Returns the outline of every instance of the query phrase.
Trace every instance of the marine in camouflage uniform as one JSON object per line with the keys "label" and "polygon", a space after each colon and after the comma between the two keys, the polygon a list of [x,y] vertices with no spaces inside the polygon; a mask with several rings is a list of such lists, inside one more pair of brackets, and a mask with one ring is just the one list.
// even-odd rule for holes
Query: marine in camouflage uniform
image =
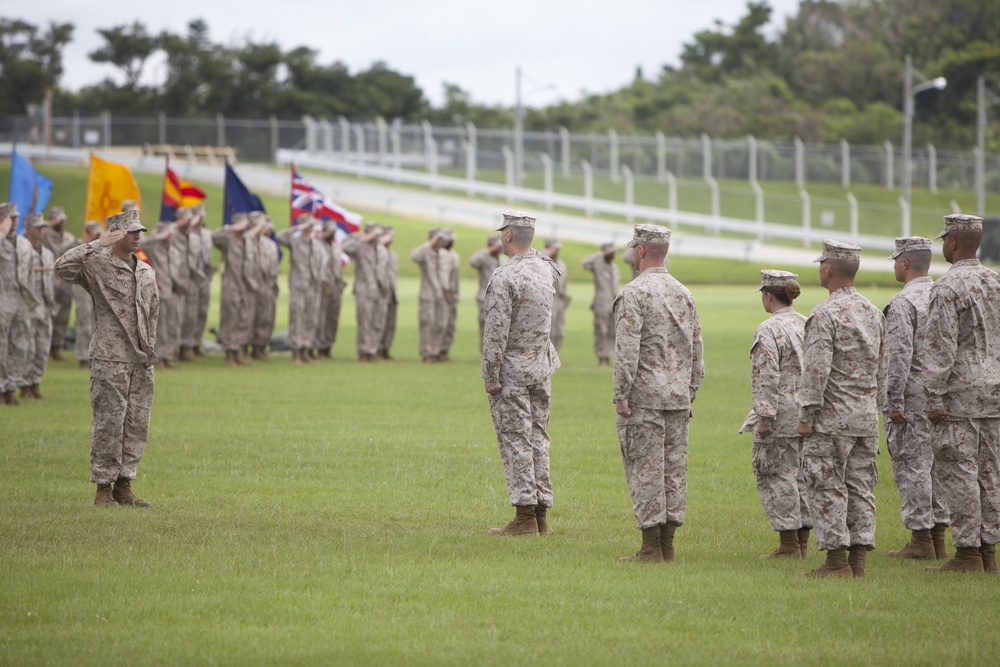
{"label": "marine in camouflage uniform", "polygon": [[803,372],[797,399],[800,410],[797,433],[803,437],[802,452],[804,471],[818,548],[827,552],[824,565],[806,574],[812,577],[865,577],[865,552],[875,549],[875,516],[874,487],[877,480],[878,414],[885,406],[888,347],[885,318],[875,306],[855,290],[854,280],[860,260],[859,247],[828,239],[823,241],[823,252],[818,259],[821,285],[829,291],[829,298],[815,307],[806,322],[803,349]]}
{"label": "marine in camouflage uniform", "polygon": [[[73,302],[73,291],[70,285],[57,276],[52,277],[55,304],[52,307],[52,329],[50,359],[56,361],[64,361],[60,351],[64,344]],[[54,260],[57,259],[69,249],[78,245],[78,241],[69,233],[64,230],[67,217],[62,207],[51,207],[48,216],[48,223],[42,237],[42,242],[52,253]]]}
{"label": "marine in camouflage uniform", "polygon": [[146,444],[153,396],[156,334],[159,298],[153,269],[137,258],[134,252],[139,246],[139,232],[145,232],[136,209],[108,217],[105,232],[99,240],[70,249],[56,263],[56,271],[67,282],[80,285],[92,295],[95,320],[95,328],[90,352],[92,425],[90,480],[98,485],[95,506],[115,505],[152,506],[133,494],[130,482],[136,478],[137,467]]}
{"label": "marine in camouflage uniform", "polygon": [[572,299],[568,293],[568,278],[566,264],[558,258],[562,245],[557,239],[551,238],[546,240],[545,245],[546,252],[559,268],[560,272],[557,277],[554,285],[555,291],[553,302],[551,331],[550,338],[557,352],[560,352],[565,336],[565,323],[566,311]]}
{"label": "marine in camouflage uniform", "polygon": [[929,569],[943,571],[1000,573],[996,559],[996,545],[1000,540],[1000,336],[1000,275],[981,265],[976,257],[982,237],[982,218],[960,214],[945,216],[945,228],[937,238],[943,238],[943,257],[953,266],[931,288],[923,340],[925,410],[932,427],[935,464],[950,514],[952,542],[956,549],[956,556],[942,567]]}
{"label": "marine in camouflage uniform", "polygon": [[[190,242],[190,247],[200,249],[201,255],[200,260],[203,277],[197,283],[197,317],[193,332],[188,344],[194,345],[194,352],[197,357],[201,355],[201,344],[207,324],[207,318],[211,300],[211,292],[212,278],[216,270],[213,261],[213,241],[212,234],[204,225],[205,217],[203,205],[192,207],[193,216],[192,223],[192,236],[197,235],[199,240]],[[197,256],[192,256],[192,262],[198,262]]]}
{"label": "marine in camouflage uniform", "polygon": [[944,537],[949,518],[940,483],[936,478],[930,426],[925,414],[922,374],[923,368],[923,352],[916,343],[925,323],[929,296],[933,281],[927,274],[931,263],[931,240],[919,236],[895,239],[895,251],[892,255],[896,280],[906,284],[885,308],[889,346],[889,365],[887,385],[887,412],[883,418],[894,479],[901,498],[901,515],[904,526],[911,531],[911,539],[902,549],[890,551],[887,556],[927,560],[946,557]]}
{"label": "marine in camouflage uniform", "polygon": [[342,245],[343,252],[349,255],[354,261],[355,280],[353,290],[356,302],[357,336],[356,346],[359,362],[375,362],[384,332],[389,291],[387,266],[388,256],[386,249],[379,241],[383,231],[380,225],[367,224],[363,233],[355,233],[345,238]]}
{"label": "marine in camouflage uniform", "polygon": [[344,256],[340,245],[336,240],[337,223],[329,219],[325,224],[325,228],[320,240],[320,246],[324,253],[324,259],[322,265],[320,285],[320,297],[316,343],[319,358],[332,360],[332,348],[336,341],[342,304],[342,295],[346,284],[343,278]]}
{"label": "marine in camouflage uniform", "polygon": [[180,361],[192,361],[195,357],[194,349],[200,345],[196,332],[199,282],[204,279],[201,260],[201,240],[199,234],[192,228],[193,212],[190,207],[177,208],[170,242],[171,250],[177,258],[175,274],[176,293],[174,297],[177,304],[179,327],[178,339],[179,351],[178,357]]}
{"label": "marine in camouflage uniform", "polygon": [[633,263],[633,249],[628,248],[623,251],[621,258],[621,262],[629,269],[631,277],[633,281],[640,273]]}
{"label": "marine in camouflage uniform", "polygon": [[581,262],[582,267],[594,275],[595,294],[591,306],[594,316],[594,335],[595,341],[594,350],[600,365],[611,366],[610,358],[615,346],[615,324],[613,312],[613,305],[619,289],[620,275],[618,266],[614,263],[615,249],[613,244],[608,243],[601,246],[601,251],[585,257]]}
{"label": "marine in camouflage uniform", "polygon": [[441,281],[442,272],[441,265],[444,260],[444,247],[447,237],[447,232],[437,229],[431,229],[428,241],[411,250],[410,257],[420,268],[421,275],[418,312],[419,332],[419,354],[425,363],[438,363],[444,332],[443,328],[447,318],[446,305],[444,294],[445,286]]}
{"label": "marine in camouflage uniform", "polygon": [[12,202],[0,206],[5,213],[0,213],[0,221],[7,229],[4,240],[0,240],[0,336],[0,381],[4,403],[13,406],[19,405],[15,390],[28,386],[27,378],[33,349],[30,312],[39,304],[31,289],[31,270],[34,252],[27,239],[15,233],[18,214],[16,204]]}
{"label": "marine in camouflage uniform", "polygon": [[315,236],[316,219],[308,214],[302,214],[297,218],[295,226],[281,231],[277,236],[279,242],[290,249],[289,290],[289,343],[292,349],[292,360],[296,365],[310,362],[310,352],[315,346],[320,304],[319,299],[321,277],[326,257],[322,244]]}
{"label": "marine in camouflage uniform", "polygon": [[559,368],[559,358],[549,339],[555,265],[546,255],[531,248],[535,218],[520,211],[506,211],[500,228],[503,251],[510,259],[492,274],[485,297],[486,318],[482,349],[482,377],[489,402],[508,488],[510,502],[516,509],[515,519],[505,527],[490,530],[491,535],[504,536],[548,534],[547,512],[554,502],[549,472],[549,438],[547,430],[551,398],[551,376]]}
{"label": "marine in camouflage uniform", "polygon": [[798,420],[798,407],[795,400],[802,370],[802,347],[806,317],[794,311],[793,302],[800,292],[796,274],[785,271],[765,269],[761,271],[760,293],[763,307],[771,316],[758,326],[751,349],[751,369],[752,409],[739,432],[753,432],[752,466],[761,500],[772,530],[779,533],[780,541],[776,550],[760,558],[806,558],[808,537],[812,526],[800,456],[800,439],[796,431]]}
{"label": "marine in camouflage uniform", "polygon": [[26,219],[26,236],[32,248],[32,261],[29,277],[29,288],[37,305],[30,310],[31,352],[28,366],[21,391],[21,398],[43,399],[39,386],[50,356],[53,325],[52,312],[57,309],[52,271],[54,262],[53,253],[41,242],[48,224],[40,214],[31,214]]}
{"label": "marine in camouflage uniform", "polygon": [[613,378],[613,401],[616,406],[616,423],[624,470],[638,529],[643,532],[640,551],[621,560],[653,562],[674,561],[674,532],[685,520],[687,488],[688,425],[691,407],[704,376],[703,351],[700,322],[692,294],[664,268],[671,235],[668,228],[649,224],[635,225],[633,238],[628,244],[641,271],[640,276],[621,289],[613,304],[616,350]]}
{"label": "marine in camouflage uniform", "polygon": [[[89,351],[94,327],[92,300],[90,295],[80,284],[72,285],[74,304],[76,335],[74,346],[74,354],[79,366],[83,368],[89,368]],[[102,230],[101,223],[94,221],[85,222],[82,242],[86,244],[95,241],[100,237]]]}
{"label": "marine in camouflage uniform", "polygon": [[237,213],[232,215],[232,223],[212,233],[212,243],[221,251],[225,268],[222,276],[220,316],[220,333],[221,343],[226,355],[225,365],[230,367],[247,363],[240,353],[244,345],[248,344],[254,310],[253,303],[257,286],[255,273],[256,269],[253,257],[248,257],[247,229],[248,221],[246,214]]}
{"label": "marine in camouflage uniform", "polygon": [[379,242],[386,248],[386,264],[388,291],[386,310],[386,321],[382,339],[379,346],[378,356],[383,359],[388,360],[392,358],[390,352],[397,329],[398,297],[399,256],[391,247],[394,240],[394,228],[390,226],[383,226],[384,232]]}
{"label": "marine in camouflage uniform", "polygon": [[457,324],[457,308],[459,300],[460,276],[460,256],[452,248],[456,238],[453,230],[446,230],[446,240],[441,252],[439,267],[441,271],[441,282],[443,289],[445,304],[443,330],[440,350],[438,354],[439,361],[445,362],[450,361],[450,350],[454,342]]}
{"label": "marine in camouflage uniform", "polygon": [[279,264],[280,260],[278,242],[270,237],[274,229],[270,217],[260,212],[255,212],[260,214],[255,237],[258,248],[258,289],[256,293],[256,307],[250,343],[252,347],[252,358],[264,361],[270,360],[267,350],[274,332],[276,316],[276,302],[279,291],[278,279],[280,270]]}
{"label": "marine in camouflage uniform", "polygon": [[184,269],[182,259],[173,243],[176,224],[164,221],[155,228],[154,233],[142,241],[140,246],[149,258],[149,263],[153,267],[159,295],[159,307],[157,320],[156,343],[157,368],[176,368],[175,357],[180,341],[182,318],[182,289],[179,277]]}
{"label": "marine in camouflage uniform", "polygon": [[482,343],[482,337],[485,319],[484,302],[487,285],[494,271],[499,267],[501,262],[500,257],[502,250],[499,235],[489,235],[487,242],[487,247],[476,251],[469,257],[469,264],[477,273],[479,287],[476,296],[478,311],[480,348]]}

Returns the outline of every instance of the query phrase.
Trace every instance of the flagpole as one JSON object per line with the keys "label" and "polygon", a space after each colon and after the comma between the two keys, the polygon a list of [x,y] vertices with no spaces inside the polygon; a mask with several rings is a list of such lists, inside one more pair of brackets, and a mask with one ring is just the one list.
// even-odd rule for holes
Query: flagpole
{"label": "flagpole", "polygon": [[290,229],[293,225],[294,212],[292,206],[292,202],[294,199],[294,184],[295,166],[294,162],[290,162],[290,190],[289,213],[289,222],[288,226]]}

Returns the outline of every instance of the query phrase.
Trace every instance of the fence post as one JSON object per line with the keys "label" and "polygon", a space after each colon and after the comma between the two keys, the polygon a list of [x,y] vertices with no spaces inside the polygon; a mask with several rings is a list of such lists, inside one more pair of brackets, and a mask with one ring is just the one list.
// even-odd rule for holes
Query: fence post
{"label": "fence post", "polygon": [[158,113],[158,143],[162,145],[167,144],[166,133],[166,114],[162,111]]}
{"label": "fence post", "polygon": [[608,130],[609,144],[609,168],[611,181],[616,183],[620,181],[619,148],[619,140],[617,132],[613,129]]}
{"label": "fence post", "polygon": [[850,233],[852,241],[856,242],[858,235],[858,202],[855,196],[849,191],[846,196],[850,207]]}
{"label": "fence post", "polygon": [[844,189],[850,188],[851,183],[850,150],[850,145],[845,138],[840,139],[841,155],[841,184]]}
{"label": "fence post", "polygon": [[466,177],[471,181],[476,180],[478,169],[478,135],[476,126],[471,122],[466,122],[466,128],[468,139],[469,149],[466,159]]}
{"label": "fence post", "polygon": [[[718,184],[712,174],[712,141],[707,133],[702,133],[701,137],[703,158],[703,179],[709,187],[711,195],[711,214],[713,218],[718,218],[720,214],[720,197]],[[715,226],[714,233],[719,234],[719,228]]]}
{"label": "fence post", "polygon": [[671,212],[670,221],[672,225],[677,225],[678,196],[677,187],[677,180],[672,171],[666,171],[666,179],[668,187],[668,210]]}
{"label": "fence post", "polygon": [[545,206],[547,210],[551,210],[553,206],[553,161],[549,154],[541,152],[540,157],[543,163],[544,177],[544,189],[546,196]]}
{"label": "fence post", "polygon": [[472,197],[474,193],[475,174],[476,170],[475,163],[475,148],[473,143],[468,140],[463,140],[462,145],[465,155],[465,172],[467,187],[467,196]]}
{"label": "fence post", "polygon": [[893,146],[891,142],[886,139],[883,144],[885,160],[884,180],[884,187],[891,190],[894,185],[894,161]]}
{"label": "fence post", "polygon": [[803,239],[803,246],[808,248],[810,244],[811,222],[811,199],[804,187],[799,186],[798,190],[802,203],[802,217]]}
{"label": "fence post", "polygon": [[107,148],[111,146],[111,111],[103,111],[102,116],[103,121],[104,147]]}
{"label": "fence post", "polygon": [[402,163],[401,148],[401,120],[397,117],[393,122],[390,134],[390,142],[392,147],[393,159],[394,182],[399,184],[400,180]]}
{"label": "fence post", "polygon": [[222,113],[218,113],[216,116],[217,128],[217,146],[221,147],[226,145],[226,132],[225,119]]}
{"label": "fence post", "polygon": [[793,138],[795,151],[795,182],[798,187],[802,188],[805,184],[805,153],[804,144],[798,136]]}
{"label": "fence post", "polygon": [[931,192],[936,194],[938,190],[937,183],[937,164],[936,147],[931,143],[927,143],[928,157],[928,187]]}
{"label": "fence post", "polygon": [[423,132],[426,167],[430,172],[432,146],[435,142],[433,134],[433,128],[428,121],[424,120],[421,124]]}
{"label": "fence post", "polygon": [[300,119],[305,130],[305,144],[307,153],[312,154],[316,152],[317,143],[316,138],[316,122],[309,114],[304,114]]}
{"label": "fence post", "polygon": [[513,153],[509,147],[505,144],[502,148],[502,154],[504,159],[505,169],[506,201],[509,203],[513,202],[513,191],[515,184],[515,161]]}
{"label": "fence post", "polygon": [[748,133],[747,137],[748,151],[748,179],[751,185],[757,183],[758,179],[758,144],[754,135]]}
{"label": "fence post", "polygon": [[387,125],[384,119],[380,116],[376,118],[378,145],[378,162],[380,166],[385,166],[387,161]]}
{"label": "fence post", "polygon": [[[323,146],[322,151],[329,155],[333,155],[334,151],[334,131],[333,126],[327,118],[322,118],[317,122],[318,127],[322,134],[322,138]],[[314,150],[319,151],[319,141],[314,137]],[[314,133],[317,131],[314,126]]]}
{"label": "fence post", "polygon": [[661,131],[656,131],[657,153],[657,180],[663,183],[666,179],[666,138]]}
{"label": "fence post", "polygon": [[910,236],[910,204],[901,195],[898,200],[901,213],[901,230],[900,237],[906,237]]}
{"label": "fence post", "polygon": [[571,169],[570,168],[570,144],[571,138],[568,129],[561,126],[559,130],[561,146],[561,166],[563,178],[569,178]]}
{"label": "fence post", "polygon": [[367,161],[367,152],[365,128],[362,124],[358,123],[359,124],[354,124],[353,129],[355,137],[355,142],[356,158],[359,163]]}
{"label": "fence post", "polygon": [[279,125],[276,116],[272,114],[269,116],[269,120],[271,145],[271,157],[272,161],[276,161],[277,155],[279,148]]}
{"label": "fence post", "polygon": [[73,139],[73,145],[74,149],[80,149],[80,136],[81,132],[79,111],[74,109],[73,116],[73,123],[72,127]]}
{"label": "fence post", "polygon": [[351,139],[351,124],[344,116],[337,117],[340,129],[341,139],[341,152],[345,161],[349,160]]}
{"label": "fence post", "polygon": [[633,171],[626,165],[622,165],[621,170],[624,180],[626,212],[626,222],[632,224],[634,220],[634,178]]}
{"label": "fence post", "polygon": [[584,195],[585,215],[590,218],[593,214],[593,169],[590,162],[586,160],[581,160],[581,167],[583,171],[584,179]]}

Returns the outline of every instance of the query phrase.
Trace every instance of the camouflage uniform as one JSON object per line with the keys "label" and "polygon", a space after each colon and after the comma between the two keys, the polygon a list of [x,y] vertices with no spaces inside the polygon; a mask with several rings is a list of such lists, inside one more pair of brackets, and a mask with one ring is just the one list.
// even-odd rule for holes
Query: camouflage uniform
{"label": "camouflage uniform", "polygon": [[319,350],[327,350],[332,348],[335,343],[339,326],[339,319],[342,306],[342,294],[345,287],[345,282],[343,278],[343,253],[339,244],[334,241],[320,243],[325,255],[323,266],[321,284],[321,293],[318,318],[318,329],[316,345]]}
{"label": "camouflage uniform", "polygon": [[[70,285],[56,275],[52,278],[54,302],[52,309],[52,323],[51,350],[58,350],[62,348],[65,341],[65,336],[70,318],[73,301],[73,291]],[[54,261],[71,248],[76,246],[79,242],[68,232],[51,227],[47,227],[43,232],[42,243],[52,253]],[[65,224],[65,215],[61,224]]]}
{"label": "camouflage uniform", "polygon": [[626,479],[638,528],[643,530],[670,523],[681,525],[685,520],[687,488],[688,425],[691,405],[704,376],[703,353],[700,323],[692,294],[663,267],[651,267],[623,288],[613,303],[615,330],[615,359],[613,377],[613,403],[628,400],[631,416],[616,415],[616,423]]}
{"label": "camouflage uniform", "polygon": [[78,362],[89,362],[89,348],[91,343],[93,331],[93,314],[92,301],[89,293],[78,285],[72,285],[75,315],[76,337],[74,347],[74,353]]}
{"label": "camouflage uniform", "polygon": [[[800,456],[800,439],[797,433],[798,409],[795,399],[802,371],[803,338],[806,319],[790,305],[776,311],[757,327],[750,355],[753,409],[740,432],[753,432],[752,464],[758,491],[772,530],[777,531],[798,530],[812,525]],[[772,426],[775,433],[763,438],[756,434],[756,426],[763,422]]]}
{"label": "camouflage uniform", "polygon": [[249,344],[249,337],[255,309],[253,304],[257,287],[256,273],[256,264],[253,257],[248,257],[247,235],[241,239],[228,227],[224,227],[212,233],[212,243],[221,251],[225,267],[222,278],[219,332],[223,349],[228,352],[239,352],[243,346]]}
{"label": "camouflage uniform", "polygon": [[382,338],[379,347],[379,354],[384,358],[388,358],[394,339],[397,327],[398,299],[397,286],[398,288],[399,259],[398,254],[386,245],[386,260],[387,282],[389,291],[386,302],[386,321]]}
{"label": "camouflage uniform", "polygon": [[294,227],[280,231],[277,236],[279,242],[290,249],[289,290],[289,343],[293,350],[308,350],[315,347],[320,304],[319,299],[320,283],[324,264],[327,260],[321,241],[311,237],[305,238],[297,228]]}
{"label": "camouflage uniform", "polygon": [[565,335],[565,325],[566,311],[572,299],[568,293],[568,281],[566,264],[560,260],[555,261],[561,272],[556,278],[554,287],[555,291],[553,302],[551,333],[551,340],[558,353],[561,349]]}
{"label": "camouflage uniform", "polygon": [[3,273],[0,283],[0,350],[0,383],[4,392],[12,392],[16,389],[32,385],[27,379],[30,369],[33,347],[30,313],[38,306],[37,298],[31,290],[31,271],[36,253],[24,236],[10,236],[0,240],[0,263]]}
{"label": "camouflage uniform", "polygon": [[916,344],[926,317],[930,291],[934,281],[928,276],[912,279],[889,303],[885,309],[889,350],[889,365],[887,385],[887,412],[905,412],[906,423],[894,424],[887,417],[884,421],[893,474],[901,499],[901,515],[904,526],[911,531],[932,529],[936,524],[949,523],[947,505],[943,501],[943,490],[937,477],[931,440],[931,426],[925,415],[922,374],[923,366],[923,352]]}
{"label": "camouflage uniform", "polygon": [[[91,481],[100,485],[122,479],[135,480],[137,466],[146,444],[153,394],[156,333],[159,297],[153,270],[133,255],[134,269],[98,240],[68,250],[56,264],[56,271],[67,282],[80,285],[90,293],[93,301],[95,328],[90,351],[92,424],[91,455]],[[146,231],[139,222],[137,210],[109,217],[107,229],[124,228]]]}
{"label": "camouflage uniform", "polygon": [[436,359],[441,350],[445,324],[447,320],[446,304],[444,294],[446,287],[441,281],[441,263],[445,261],[443,249],[434,249],[430,242],[425,242],[410,252],[410,258],[420,267],[421,277],[419,299],[420,356],[425,360]]}
{"label": "camouflage uniform", "polygon": [[556,266],[545,254],[531,250],[513,257],[494,272],[488,284],[484,302],[486,317],[482,350],[482,379],[488,383],[499,383],[503,386],[498,393],[489,395],[490,408],[508,487],[510,503],[517,507],[530,506],[552,507],[553,498],[549,472],[549,437],[547,432],[551,395],[551,376],[559,367],[558,355],[549,341],[553,276]]}
{"label": "camouflage uniform", "polygon": [[603,252],[599,252],[586,257],[580,262],[584,269],[594,274],[595,295],[590,308],[594,313],[595,356],[600,360],[606,360],[610,359],[615,346],[614,334],[615,330],[615,324],[613,312],[613,305],[619,289],[620,275],[618,266],[613,262],[606,261]]}
{"label": "camouflage uniform", "polygon": [[269,345],[274,332],[276,315],[276,302],[279,290],[278,279],[280,270],[278,243],[265,234],[257,236],[259,286],[256,296],[255,318],[253,323],[250,344],[256,347],[265,348]]}
{"label": "camouflage uniform", "polygon": [[976,547],[1000,542],[1000,374],[1000,275],[982,266],[976,258],[957,261],[931,288],[926,324],[921,344],[923,348],[925,408],[928,412],[947,409],[947,417],[932,427],[935,464],[950,514],[953,546]]}
{"label": "camouflage uniform", "polygon": [[188,209],[179,209],[177,216],[178,224],[174,227],[170,243],[172,252],[176,258],[177,265],[174,272],[175,284],[177,289],[174,297],[178,313],[179,324],[178,343],[180,347],[193,349],[200,345],[200,337],[196,334],[199,297],[198,291],[200,282],[205,280],[201,259],[201,239],[199,234],[188,225],[186,229],[181,228],[181,223],[191,217]]}
{"label": "camouflage uniform", "polygon": [[182,323],[180,274],[183,269],[182,259],[173,243],[173,223],[159,226],[155,234],[144,240],[141,246],[147,255],[153,268],[159,296],[156,337],[156,354],[158,361],[172,363],[179,343]]}
{"label": "camouflage uniform", "polygon": [[499,255],[495,256],[491,253],[489,246],[476,251],[469,257],[469,265],[477,272],[479,288],[476,295],[478,311],[480,347],[482,343],[482,337],[485,320],[484,302],[487,285],[493,273],[500,265],[501,261]]}
{"label": "camouflage uniform", "polygon": [[813,422],[814,433],[802,440],[803,465],[818,550],[835,550],[857,545],[875,549],[875,517],[874,488],[877,478],[875,458],[878,446],[878,412],[884,408],[888,357],[885,319],[879,310],[851,286],[838,289],[812,311],[806,323],[803,347],[803,372],[797,398],[800,422]]}
{"label": "camouflage uniform", "polygon": [[[193,346],[200,347],[207,324],[207,319],[211,298],[212,278],[216,270],[213,264],[213,249],[214,245],[212,233],[204,227],[197,228],[198,240],[190,244],[192,248],[197,247],[201,253],[201,270],[204,277],[197,285],[197,317],[192,336],[188,339]],[[197,262],[196,256],[192,261]]]}
{"label": "camouflage uniform", "polygon": [[[439,356],[446,358],[454,342],[457,323],[457,309],[459,298],[460,279],[459,275],[460,265],[460,256],[452,250],[446,248],[441,250],[441,283],[444,290],[445,302],[443,332]],[[454,239],[453,234],[449,238]]]}
{"label": "camouflage uniform", "polygon": [[[377,242],[373,244],[364,240],[360,234],[354,234],[345,238],[342,245],[343,252],[351,256],[355,264],[355,278],[353,290],[356,302],[357,332],[357,354],[361,359],[374,358],[377,353],[384,334],[388,301],[387,297],[389,290],[387,268],[388,255],[385,246]],[[376,228],[369,233],[376,233],[380,231]]]}
{"label": "camouflage uniform", "polygon": [[[31,354],[24,379],[27,386],[39,385],[45,371],[50,352],[53,333],[53,312],[59,308],[56,302],[52,269],[55,260],[51,251],[43,243],[36,249],[32,249],[32,263],[29,278],[30,289],[37,304],[30,312],[31,344]],[[35,271],[36,267],[45,271]]]}

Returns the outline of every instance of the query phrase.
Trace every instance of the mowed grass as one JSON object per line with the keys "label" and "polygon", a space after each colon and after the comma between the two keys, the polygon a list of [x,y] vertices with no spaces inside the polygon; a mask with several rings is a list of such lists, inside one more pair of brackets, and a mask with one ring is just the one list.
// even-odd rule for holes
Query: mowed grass
{"label": "mowed grass", "polygon": [[[800,575],[822,561],[814,550],[806,563],[761,561],[777,542],[763,515],[750,467],[750,438],[735,433],[750,405],[748,350],[755,327],[765,316],[751,286],[693,286],[704,326],[707,376],[695,406],[691,428],[688,519],[677,535],[678,562],[655,567],[617,561],[639,546],[615,434],[610,370],[597,367],[591,351],[590,286],[575,282],[562,367],[554,378],[550,433],[555,505],[549,538],[489,538],[485,530],[512,517],[479,369],[473,284],[464,284],[453,364],[424,366],[417,360],[416,280],[404,277],[396,361],[369,365],[354,361],[353,302],[347,298],[334,361],[295,368],[286,353],[248,368],[225,369],[219,356],[207,357],[174,371],[158,371],[149,443],[135,488],[156,510],[94,509],[88,475],[89,430],[88,375],[69,363],[52,365],[41,386],[47,400],[0,410],[0,489],[0,664],[264,665],[349,664],[600,664],[996,664],[1000,651],[995,616],[1000,579],[926,574],[922,564],[885,558],[906,539],[884,448],[879,458],[877,551],[869,557],[868,580],[811,581]],[[826,296],[819,288],[807,288],[798,306],[804,312]],[[865,289],[880,308],[894,290]]]}

